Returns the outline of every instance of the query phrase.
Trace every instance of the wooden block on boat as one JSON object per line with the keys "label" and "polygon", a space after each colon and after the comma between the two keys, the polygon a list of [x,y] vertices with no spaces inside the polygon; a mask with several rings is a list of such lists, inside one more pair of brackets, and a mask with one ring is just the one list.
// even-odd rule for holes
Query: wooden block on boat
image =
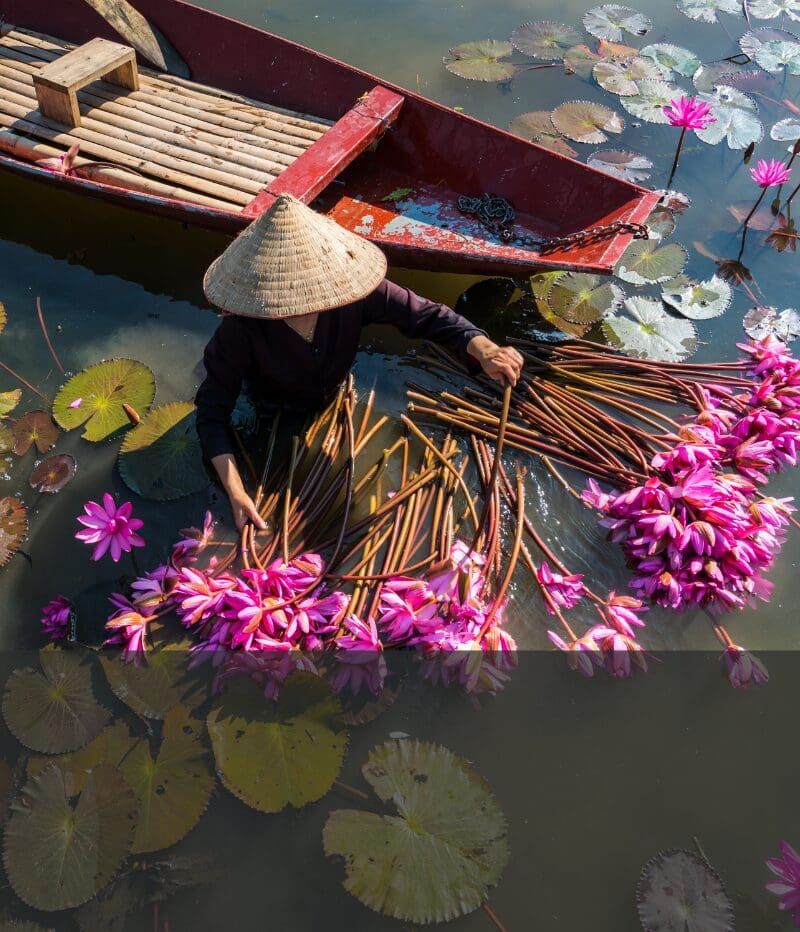
{"label": "wooden block on boat", "polygon": [[73,127],[80,126],[80,114],[77,99],[77,91],[94,81],[102,78],[111,83],[133,90],[139,90],[139,80],[134,49],[100,38],[96,38],[44,65],[33,78],[40,110],[44,116]]}

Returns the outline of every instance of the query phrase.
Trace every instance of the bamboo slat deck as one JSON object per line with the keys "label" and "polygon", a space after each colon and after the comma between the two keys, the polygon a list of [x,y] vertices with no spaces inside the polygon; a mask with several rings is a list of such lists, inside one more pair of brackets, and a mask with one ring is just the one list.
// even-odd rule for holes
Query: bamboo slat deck
{"label": "bamboo slat deck", "polygon": [[140,90],[130,91],[98,81],[77,92],[82,124],[71,129],[40,114],[32,79],[42,66],[59,58],[75,46],[58,39],[20,29],[11,29],[0,37],[0,149],[31,160],[61,155],[77,142],[80,148],[77,170],[89,172],[96,180],[238,212],[330,129],[329,122],[140,67]]}

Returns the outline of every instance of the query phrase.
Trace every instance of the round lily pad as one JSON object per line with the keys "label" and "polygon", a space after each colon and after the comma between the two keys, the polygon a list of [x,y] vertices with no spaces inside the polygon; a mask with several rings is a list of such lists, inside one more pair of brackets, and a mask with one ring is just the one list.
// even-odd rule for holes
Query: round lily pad
{"label": "round lily pad", "polygon": [[658,63],[651,59],[640,56],[623,60],[604,60],[599,62],[594,66],[593,75],[597,83],[606,90],[619,96],[628,96],[637,95],[639,91],[637,82],[644,80],[664,80],[667,76],[667,72]]}
{"label": "round lily pad", "polygon": [[752,17],[759,19],[771,19],[781,16],[785,16],[794,21],[800,21],[800,0],[749,0],[749,10]]}
{"label": "round lily pad", "polygon": [[652,162],[646,157],[637,153],[625,150],[597,150],[587,158],[587,164],[629,182],[639,183],[649,178],[649,171],[653,166]]}
{"label": "round lily pad", "polygon": [[[771,138],[777,141],[787,141],[793,143],[800,139],[800,117],[790,117],[779,121],[771,128],[770,133]],[[792,151],[793,146],[789,146],[789,151]]]}
{"label": "round lily pad", "polygon": [[760,50],[766,45],[782,43],[790,44],[798,42],[796,35],[786,30],[768,27],[762,27],[745,33],[739,40],[739,45],[744,55],[756,60]]}
{"label": "round lily pad", "polygon": [[711,279],[703,282],[692,282],[682,287],[665,288],[662,294],[663,301],[676,310],[684,317],[697,320],[714,318],[723,314],[730,305],[732,298],[732,287],[728,282],[718,276],[714,275]]}
{"label": "round lily pad", "polygon": [[128,853],[135,825],[136,805],[133,792],[117,769],[109,765],[99,765],[88,775],[82,791],[76,797],[68,791],[63,773],[58,764],[54,764],[29,781],[23,792],[25,802],[15,807],[5,832],[4,860],[6,873],[13,889],[23,902],[37,909],[52,911],[76,907],[87,901],[111,881]]}
{"label": "round lily pad", "polygon": [[686,251],[681,245],[673,243],[663,246],[644,240],[636,240],[629,245],[618,262],[614,272],[620,279],[635,285],[657,284],[666,282],[678,275],[683,270],[688,258]]}
{"label": "round lily pad", "polygon": [[633,35],[640,36],[646,35],[653,25],[649,18],[637,11],[628,7],[614,4],[606,4],[589,10],[584,14],[583,25],[589,33],[600,39],[612,42],[620,42],[626,32]]}
{"label": "round lily pad", "polygon": [[452,57],[444,59],[445,68],[452,73],[464,78],[488,82],[495,82],[508,80],[514,76],[515,67],[512,63],[501,60],[512,54],[513,48],[510,42],[488,39],[466,43],[451,49],[448,54]]}
{"label": "round lily pad", "polygon": [[638,93],[620,98],[620,104],[633,116],[646,122],[661,124],[668,124],[669,120],[662,109],[680,94],[680,90],[676,85],[660,80],[644,79],[638,83]]}
{"label": "round lily pad", "polygon": [[48,412],[37,410],[27,413],[17,420],[13,427],[14,441],[13,452],[18,456],[23,456],[35,445],[39,453],[44,453],[53,448],[61,432]]}
{"label": "round lily pad", "polygon": [[756,103],[747,95],[735,88],[725,85],[718,85],[713,92],[698,94],[699,99],[710,105],[717,121],[696,132],[697,138],[708,144],[715,145],[725,139],[730,149],[745,149],[752,143],[758,143],[763,135],[763,126],[757,115],[758,109]]}
{"label": "round lily pad", "polygon": [[733,906],[717,873],[691,851],[674,850],[660,853],[645,866],[639,879],[636,891],[637,907],[641,923],[646,932],[733,932],[735,926]]}
{"label": "round lily pad", "polygon": [[169,645],[157,647],[148,652],[147,663],[140,665],[127,663],[115,656],[101,655],[101,665],[109,685],[117,698],[143,718],[162,719],[171,709],[180,704],[192,707],[199,698],[195,680],[187,676],[188,643],[182,644],[172,641]]}
{"label": "round lily pad", "polygon": [[142,363],[131,359],[120,358],[109,360],[90,366],[72,378],[59,390],[53,405],[53,417],[60,426],[68,431],[85,424],[83,438],[92,441],[101,441],[119,429],[130,424],[130,420],[122,405],[127,404],[141,415],[148,410],[155,396],[155,381],[152,371]]}
{"label": "round lily pad", "polygon": [[766,71],[772,73],[779,73],[785,68],[791,74],[795,75],[800,74],[800,39],[794,34],[777,30],[756,30],[748,36],[755,36],[759,33],[778,32],[783,33],[780,37],[760,39],[752,57],[758,65]]}
{"label": "round lily pad", "polygon": [[642,48],[640,54],[644,57],[651,59],[669,72],[673,71],[684,77],[691,77],[701,65],[700,59],[688,49],[668,43],[656,43]]}
{"label": "round lily pad", "polygon": [[479,908],[486,901],[490,888],[498,883],[509,858],[505,817],[485,782],[469,765],[446,748],[428,743],[409,739],[389,742],[372,750],[362,772],[382,803],[394,807],[396,816],[359,810],[338,810],[331,813],[322,832],[325,854],[344,858],[346,889],[369,908],[406,922],[423,923],[448,921]]}
{"label": "round lily pad", "polygon": [[82,747],[99,734],[109,717],[109,710],[98,703],[92,692],[91,675],[92,666],[78,649],[48,648],[39,652],[41,670],[17,668],[8,679],[2,705],[3,716],[10,731],[26,747],[44,753],[52,754],[68,752]]}
{"label": "round lily pad", "polygon": [[603,320],[602,328],[608,342],[629,355],[639,358],[669,361],[682,361],[697,349],[697,334],[691,321],[671,316],[666,313],[660,301],[643,297],[633,297],[626,300],[624,306],[630,316],[614,315]]}
{"label": "round lily pad", "polygon": [[743,322],[743,327],[748,336],[759,341],[770,335],[775,337],[782,342],[788,342],[800,336],[800,315],[795,309],[787,308],[779,313],[775,307],[767,306],[759,306],[750,309],[745,315]]}
{"label": "round lily pad", "polygon": [[328,684],[313,674],[299,673],[289,677],[282,689],[279,703],[269,702],[256,684],[249,680],[237,680],[213,705],[207,720],[218,771],[225,786],[250,807],[263,812],[277,812],[289,805],[299,808],[319,799],[329,791],[341,769],[347,736],[341,717],[341,705]]}
{"label": "round lily pad", "polygon": [[674,212],[665,206],[657,206],[649,216],[646,224],[650,232],[650,238],[657,241],[660,241],[670,236],[674,231],[676,224]]}
{"label": "round lily pad", "polygon": [[585,101],[572,101],[560,105],[552,112],[551,119],[556,130],[568,138],[581,143],[601,143],[606,141],[607,137],[604,132],[620,133],[624,128],[624,121],[619,115],[609,108],[597,103]]}
{"label": "round lily pad", "polygon": [[741,17],[743,13],[741,0],[677,0],[678,9],[688,17],[694,20],[709,23],[717,23],[719,12]]}
{"label": "round lily pad", "polygon": [[558,277],[553,283],[548,294],[547,302],[557,316],[570,322],[584,324],[595,322],[619,307],[624,299],[624,293],[617,285],[596,275],[582,273],[568,272]]}
{"label": "round lily pad", "polygon": [[23,503],[14,497],[9,496],[0,499],[0,568],[4,567],[19,550],[28,533],[28,520],[26,508]]}
{"label": "round lily pad", "polygon": [[515,28],[511,35],[511,43],[519,51],[534,58],[553,61],[562,58],[566,50],[580,42],[581,38],[579,33],[571,27],[560,23],[548,21],[526,23]]}
{"label": "round lily pad", "polygon": [[592,51],[584,44],[572,47],[564,53],[563,59],[565,70],[568,74],[576,74],[587,80],[591,76],[594,65],[601,60],[601,56]]}
{"label": "round lily pad", "polygon": [[0,418],[8,416],[17,406],[21,399],[21,389],[16,389],[9,391],[0,393]]}
{"label": "round lily pad", "polygon": [[551,111],[534,111],[524,113],[513,119],[509,125],[509,132],[564,155],[574,157],[578,154],[554,128],[551,118]]}
{"label": "round lily pad", "polygon": [[42,460],[34,469],[29,478],[29,483],[31,487],[41,492],[50,493],[55,493],[59,491],[74,477],[76,470],[76,460],[69,454],[56,454]]}
{"label": "round lily pad", "polygon": [[137,494],[160,501],[173,500],[204,489],[208,482],[195,425],[195,406],[188,402],[176,402],[155,408],[143,417],[140,423],[127,433],[121,446],[119,460],[120,473],[127,486]]}

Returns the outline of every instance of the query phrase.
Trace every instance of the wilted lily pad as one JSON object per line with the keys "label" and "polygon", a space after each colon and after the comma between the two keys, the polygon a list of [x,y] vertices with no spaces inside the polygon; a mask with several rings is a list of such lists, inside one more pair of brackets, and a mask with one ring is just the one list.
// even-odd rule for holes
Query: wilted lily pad
{"label": "wilted lily pad", "polygon": [[0,393],[0,418],[5,417],[11,413],[17,406],[21,399],[21,389],[17,389]]}
{"label": "wilted lily pad", "polygon": [[718,23],[718,13],[726,13],[733,16],[743,16],[741,0],[678,0],[677,5],[679,10],[691,19],[708,23]]}
{"label": "wilted lily pad", "polygon": [[563,137],[555,130],[551,118],[551,111],[533,111],[520,115],[512,120],[508,131],[561,154],[573,157],[577,156],[577,151],[571,147]]}
{"label": "wilted lily pad", "polygon": [[511,42],[518,51],[535,58],[546,60],[557,60],[562,58],[566,50],[580,42],[581,38],[579,33],[571,27],[560,23],[550,21],[528,22],[515,28],[511,35]]}
{"label": "wilted lily pad", "polygon": [[408,739],[389,742],[372,750],[362,772],[381,801],[396,808],[397,815],[384,815],[368,811],[340,810],[331,813],[322,832],[325,854],[345,858],[345,888],[369,908],[406,922],[424,923],[446,921],[478,909],[488,896],[489,888],[498,883],[509,857],[504,815],[484,781],[471,767],[444,747]]}
{"label": "wilted lily pad", "polygon": [[750,97],[737,89],[726,85],[719,85],[713,92],[698,94],[699,99],[710,105],[717,121],[710,124],[704,129],[697,131],[696,135],[703,142],[714,145],[726,139],[730,149],[745,149],[752,143],[758,143],[763,135],[763,126],[757,115],[757,105]]}
{"label": "wilted lily pad", "polygon": [[119,461],[120,473],[127,486],[137,494],[160,501],[173,500],[205,488],[208,482],[195,425],[195,409],[193,404],[186,402],[176,402],[155,408],[143,417],[140,423],[126,435],[121,447]]}
{"label": "wilted lily pad", "polygon": [[720,878],[705,862],[691,852],[676,850],[661,853],[647,863],[638,881],[636,895],[638,912],[643,928],[649,932],[734,932],[734,911]]}
{"label": "wilted lily pad", "polygon": [[584,324],[595,322],[620,306],[624,298],[624,293],[617,285],[596,275],[568,272],[558,277],[551,286],[547,300],[549,305],[557,316],[570,322]]}
{"label": "wilted lily pad", "polygon": [[128,853],[135,826],[136,806],[133,792],[117,769],[107,764],[99,765],[88,776],[82,790],[75,799],[66,786],[64,774],[58,764],[54,764],[29,781],[23,791],[24,803],[16,805],[5,832],[4,862],[9,881],[21,900],[34,908],[51,911],[76,907],[87,901],[111,881]]}
{"label": "wilted lily pad", "polygon": [[749,64],[727,61],[720,61],[701,65],[691,78],[696,89],[703,93],[713,93],[717,85],[736,86],[759,77],[765,79],[764,72],[760,69]]}
{"label": "wilted lily pad", "polygon": [[29,483],[31,487],[45,493],[55,493],[59,491],[74,477],[76,470],[76,460],[69,454],[56,454],[42,460],[34,469],[29,478]]}
{"label": "wilted lily pad", "polygon": [[686,251],[682,246],[674,243],[662,246],[643,240],[635,240],[626,248],[615,269],[615,274],[623,280],[636,285],[658,284],[666,282],[678,275],[683,269],[688,258]]}
{"label": "wilted lily pad", "polygon": [[83,438],[92,441],[100,441],[131,422],[122,405],[127,404],[141,415],[148,410],[155,396],[155,383],[153,374],[147,366],[135,360],[121,358],[108,360],[89,367],[69,380],[59,391],[53,404],[53,415],[57,423],[67,431],[85,424]]}
{"label": "wilted lily pad", "polygon": [[667,238],[673,233],[676,225],[675,217],[673,211],[664,205],[659,205],[653,211],[648,218],[646,224],[650,232],[650,238],[659,241]]}
{"label": "wilted lily pad", "polygon": [[795,309],[787,308],[779,313],[775,307],[767,306],[760,306],[749,309],[743,320],[743,327],[748,336],[756,340],[761,340],[770,335],[775,337],[782,342],[788,342],[800,336],[800,315]]}
{"label": "wilted lily pad", "polygon": [[587,158],[587,164],[629,182],[638,183],[646,180],[649,176],[649,171],[653,166],[652,162],[646,157],[637,153],[625,150],[597,150]]}
{"label": "wilted lily pad", "polygon": [[512,54],[513,48],[510,42],[488,39],[465,43],[449,50],[450,58],[444,58],[444,64],[448,71],[464,78],[489,82],[507,81],[514,76],[515,67],[511,62],[500,61]]}
{"label": "wilted lily pad", "polygon": [[44,453],[53,448],[61,432],[48,412],[40,410],[26,412],[14,425],[13,432],[15,440],[13,450],[16,455],[21,456],[25,455],[34,444],[39,453]]}
{"label": "wilted lily pad", "polygon": [[771,19],[784,15],[794,21],[800,21],[800,0],[750,0],[749,5],[750,15],[755,18],[760,19]]}
{"label": "wilted lily pad", "polygon": [[28,532],[28,520],[26,508],[23,503],[14,497],[10,496],[0,499],[0,568],[6,566],[14,554],[18,552]]}
{"label": "wilted lily pad", "polygon": [[598,84],[606,90],[620,96],[638,95],[639,91],[637,82],[644,80],[664,80],[667,76],[665,70],[653,60],[639,56],[621,61],[612,59],[600,61],[594,66],[593,75]]}
{"label": "wilted lily pad", "polygon": [[282,689],[279,705],[265,700],[263,691],[250,680],[234,682],[226,693],[216,700],[207,720],[218,771],[225,786],[250,807],[263,812],[277,812],[289,805],[299,808],[319,799],[331,788],[341,769],[347,736],[341,717],[341,704],[325,680],[311,674],[299,673],[289,677]]}
{"label": "wilted lily pad", "polygon": [[648,33],[653,23],[648,17],[631,8],[614,4],[606,4],[589,10],[584,14],[583,21],[584,26],[589,33],[601,39],[613,42],[621,41],[625,32],[633,35],[642,36]]}
{"label": "wilted lily pad", "polygon": [[563,60],[566,73],[574,73],[585,79],[590,78],[594,65],[603,58],[588,48],[584,43],[571,48],[564,54]]}
{"label": "wilted lily pad", "polygon": [[149,652],[146,664],[138,665],[124,662],[115,656],[101,655],[101,664],[109,685],[116,697],[143,718],[162,719],[171,709],[180,704],[191,707],[197,698],[195,681],[187,676],[187,663],[189,644],[176,644],[172,641],[168,646],[157,647]]}
{"label": "wilted lily pad", "polygon": [[663,111],[664,107],[669,105],[671,101],[680,95],[680,90],[676,85],[660,80],[646,79],[638,82],[638,94],[620,98],[621,105],[633,116],[644,121],[659,124],[665,124],[669,122]]}
{"label": "wilted lily pad", "polygon": [[573,101],[562,104],[553,111],[551,117],[553,124],[558,131],[568,138],[581,143],[603,143],[607,138],[603,131],[618,133],[624,129],[624,121],[619,115],[609,108],[597,103],[585,101]]}
{"label": "wilted lily pad", "polygon": [[48,648],[39,652],[41,670],[21,668],[15,670],[8,679],[2,705],[3,716],[10,731],[26,747],[43,753],[54,754],[72,751],[82,747],[99,734],[109,717],[109,710],[98,703],[93,695],[91,680],[91,664],[86,662],[84,654],[76,649]]}
{"label": "wilted lily pad", "polygon": [[642,48],[640,54],[645,57],[651,59],[669,72],[673,71],[684,77],[691,77],[701,65],[700,59],[688,49],[667,43],[657,43]]}
{"label": "wilted lily pad", "polygon": [[673,317],[666,313],[660,301],[643,297],[633,297],[626,300],[624,306],[630,317],[616,315],[605,319],[601,326],[608,342],[629,355],[639,358],[669,361],[682,361],[697,349],[697,335],[693,324],[688,320]]}
{"label": "wilted lily pad", "polygon": [[662,294],[662,300],[685,317],[696,320],[714,318],[724,313],[730,305],[732,298],[732,289],[730,283],[715,275],[710,279],[701,283],[693,282],[684,287],[676,288],[666,288]]}

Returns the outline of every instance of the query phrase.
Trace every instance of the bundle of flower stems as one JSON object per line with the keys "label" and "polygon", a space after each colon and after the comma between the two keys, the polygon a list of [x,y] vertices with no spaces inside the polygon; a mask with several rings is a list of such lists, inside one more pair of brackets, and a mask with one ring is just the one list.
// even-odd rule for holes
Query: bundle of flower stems
{"label": "bundle of flower stems", "polygon": [[[445,684],[458,683],[472,693],[494,691],[505,683],[515,661],[513,641],[502,628],[506,592],[515,566],[501,554],[499,497],[494,493],[484,505],[463,479],[469,460],[451,436],[436,445],[405,417],[406,433],[380,452],[374,452],[387,418],[374,416],[372,394],[359,409],[351,379],[302,436],[293,438],[289,457],[276,455],[279,419],[274,423],[261,470],[248,461],[256,506],[267,524],[267,532],[248,525],[235,545],[214,542],[210,515],[202,529],[187,529],[172,549],[169,561],[134,581],[130,595],[116,595],[108,628],[129,659],[145,657],[150,628],[170,632],[169,615],[176,616],[193,637],[192,652],[198,663],[209,659],[216,667],[215,684],[243,674],[261,683],[268,698],[277,698],[285,678],[298,669],[328,675],[337,691],[380,693],[388,673],[386,648],[409,648],[419,654],[426,677]],[[520,516],[524,502],[522,476],[516,479]]]}
{"label": "bundle of flower stems", "polygon": [[[538,567],[525,546],[519,552],[543,593],[548,611],[559,618],[565,635],[548,631],[552,642],[567,653],[572,667],[589,676],[600,666],[617,676],[628,675],[635,667],[646,668],[645,656],[635,636],[648,601],[677,610],[705,608],[724,647],[724,669],[734,686],[765,682],[767,674],[757,659],[733,642],[719,620],[719,614],[769,596],[771,585],[764,577],[784,540],[793,509],[789,499],[771,499],[759,490],[771,475],[796,464],[800,433],[800,365],[775,338],[740,345],[746,355],[737,362],[694,364],[645,360],[625,356],[606,346],[582,340],[555,344],[532,340],[514,341],[526,360],[517,388],[504,391],[480,376],[460,392],[428,392],[414,384],[408,390],[412,415],[469,436],[478,468],[486,470],[488,440],[497,436],[505,447],[537,456],[569,492],[600,513],[600,523],[621,546],[633,574],[629,584],[634,594],[599,596],[555,557],[527,516],[522,520],[527,537],[546,558]],[[599,622],[578,636],[563,613],[584,599],[592,601],[599,612]],[[436,350],[428,362],[459,377],[467,373],[447,356]],[[512,512],[518,505],[513,489],[499,469],[501,495]],[[579,492],[556,464],[588,477],[588,487]]]}

